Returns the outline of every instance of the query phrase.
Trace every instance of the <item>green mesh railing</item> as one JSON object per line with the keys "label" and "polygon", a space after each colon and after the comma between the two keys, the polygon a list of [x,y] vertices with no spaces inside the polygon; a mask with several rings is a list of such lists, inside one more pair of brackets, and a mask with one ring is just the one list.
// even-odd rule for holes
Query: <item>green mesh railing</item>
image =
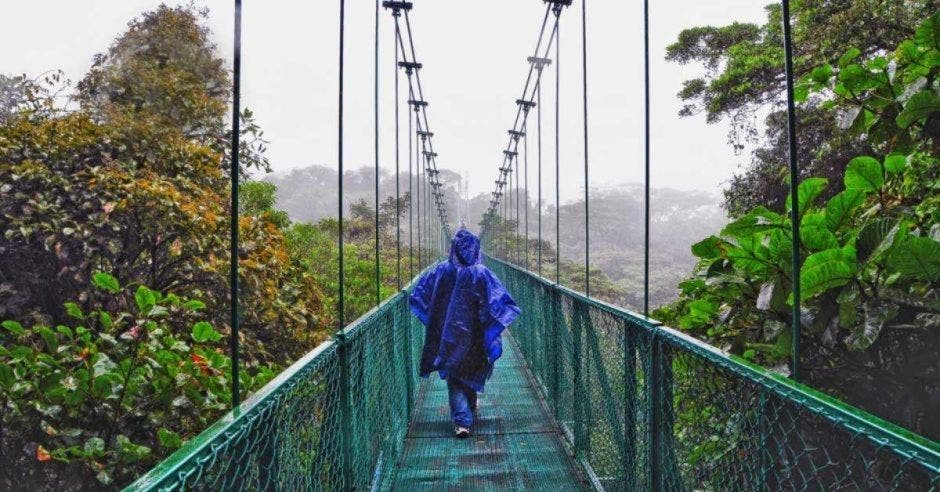
{"label": "green mesh railing", "polygon": [[298,361],[232,411],[130,486],[130,490],[363,490],[386,479],[401,450],[413,402],[418,373],[413,366],[423,343],[423,330],[407,307],[407,292],[402,292],[387,300],[345,329],[332,340],[321,345]]}
{"label": "green mesh railing", "polygon": [[935,490],[940,488],[940,446],[934,443],[770,371],[736,358],[647,318],[592,299],[496,259],[487,258],[488,265],[506,284],[524,312],[512,331],[581,466],[596,485],[609,490]]}
{"label": "green mesh railing", "polygon": [[[760,367],[748,363],[641,316],[592,299],[490,257],[486,262],[503,279],[524,311],[511,331],[559,428],[581,467],[597,488],[615,490],[940,490],[940,446],[934,443]],[[400,457],[417,388],[416,363],[423,340],[421,325],[408,311],[406,291],[390,298],[299,361],[129,487],[133,490],[344,490],[388,487]]]}

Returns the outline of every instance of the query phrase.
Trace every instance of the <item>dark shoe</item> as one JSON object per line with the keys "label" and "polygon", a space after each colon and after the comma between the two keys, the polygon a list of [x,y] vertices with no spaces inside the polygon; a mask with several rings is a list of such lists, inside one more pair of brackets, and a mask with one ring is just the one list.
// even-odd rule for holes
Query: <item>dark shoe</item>
{"label": "dark shoe", "polygon": [[455,436],[460,439],[466,438],[470,436],[470,431],[468,428],[457,426],[455,429]]}

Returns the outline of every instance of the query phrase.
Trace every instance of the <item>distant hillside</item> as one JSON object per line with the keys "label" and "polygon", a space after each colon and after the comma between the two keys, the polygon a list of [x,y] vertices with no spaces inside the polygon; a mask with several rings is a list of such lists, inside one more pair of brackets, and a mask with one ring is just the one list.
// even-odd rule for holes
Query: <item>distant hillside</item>
{"label": "distant hillside", "polygon": [[[695,262],[690,250],[692,244],[720,230],[727,221],[719,205],[721,199],[718,194],[667,188],[654,188],[651,193],[651,244],[650,249],[651,307],[674,300],[677,292],[677,284],[689,274]],[[635,309],[642,305],[643,221],[643,191],[641,185],[628,185],[610,189],[592,191],[590,203],[591,247],[591,263],[602,270],[630,294],[621,303]],[[277,208],[285,210],[294,221],[313,221],[336,215],[337,177],[335,169],[318,165],[268,175],[265,180],[277,185]],[[561,253],[564,258],[577,262],[584,261],[584,202],[578,201],[561,205]],[[460,175],[443,169],[441,174],[453,226],[459,221],[457,210],[466,211],[469,225],[475,230],[489,203],[490,194],[477,194],[458,204]],[[344,190],[347,205],[364,198],[370,204],[374,199],[374,170],[369,166],[345,172]],[[555,244],[554,205],[547,205],[542,216],[544,238]],[[395,178],[390,172],[381,175],[380,192],[382,200],[394,194]],[[529,210],[530,237],[535,238],[537,213],[534,205]],[[408,176],[403,173],[400,180],[402,194],[408,190]]]}
{"label": "distant hillside", "polygon": [[[322,218],[336,216],[338,192],[337,185],[337,171],[333,168],[320,165],[311,166],[270,174],[262,179],[277,185],[277,208],[286,211],[293,221],[314,222]],[[364,199],[369,203],[373,203],[375,173],[372,167],[365,166],[345,172],[344,185],[344,196],[346,205]],[[395,195],[395,183],[394,174],[383,169],[380,178],[380,201]],[[459,176],[455,173],[441,169],[441,180],[445,185],[445,192],[452,201],[456,195],[455,183],[459,182]],[[402,196],[408,192],[408,172],[400,174],[400,189]]]}

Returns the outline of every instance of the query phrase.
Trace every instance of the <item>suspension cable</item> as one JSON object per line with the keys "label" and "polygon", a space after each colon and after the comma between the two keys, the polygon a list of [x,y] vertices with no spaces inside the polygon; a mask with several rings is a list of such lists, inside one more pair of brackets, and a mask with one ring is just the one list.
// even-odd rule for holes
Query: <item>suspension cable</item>
{"label": "suspension cable", "polygon": [[[534,93],[539,84],[539,78],[532,85],[532,78],[534,71],[540,79],[542,72],[541,68],[550,61],[547,57],[556,35],[558,22],[557,21],[558,14],[564,6],[570,5],[570,0],[548,0],[544,17],[540,28],[539,35],[533,55],[528,60],[530,64],[521,98],[515,100],[518,106],[510,138],[506,150],[516,152],[518,148],[518,139],[513,138],[520,127],[520,118],[521,116],[523,129],[528,115],[528,110],[537,104],[533,101],[534,95],[529,93],[530,86],[534,87],[531,91]],[[505,183],[504,176],[512,170],[512,160],[507,153],[500,168],[500,179],[496,180],[497,188],[489,210],[484,216],[485,218],[497,216],[496,212],[501,204],[502,193],[497,194]],[[545,56],[538,57],[543,41],[549,13],[556,10],[556,20],[545,48]],[[487,228],[486,222],[484,222],[484,235]]]}
{"label": "suspension cable", "polygon": [[650,235],[650,140],[651,133],[650,126],[650,69],[649,14],[649,0],[644,0],[643,6],[644,58],[644,252],[643,275],[643,315],[649,317],[649,257]]}
{"label": "suspension cable", "polygon": [[515,191],[516,199],[515,230],[514,240],[516,247],[516,256],[515,260],[517,264],[521,263],[522,253],[521,255],[520,232],[520,193],[519,170],[519,159],[518,154],[515,156],[516,164],[514,167],[515,175],[515,183],[516,187]]}
{"label": "suspension cable", "polygon": [[230,323],[231,327],[230,340],[230,349],[232,377],[231,387],[233,408],[240,404],[239,343],[239,230],[239,179],[240,169],[239,160],[240,138],[240,108],[241,42],[241,0],[235,0],[234,7],[234,42],[233,65],[233,93],[230,171],[231,175],[230,265]]}
{"label": "suspension cable", "polygon": [[374,146],[375,172],[374,181],[375,207],[374,211],[375,217],[374,231],[375,247],[375,288],[376,306],[381,302],[380,241],[380,216],[379,212],[380,192],[379,132],[379,22],[380,0],[375,0],[374,29]]}
{"label": "suspension cable", "polygon": [[589,210],[589,170],[588,147],[588,102],[587,57],[587,33],[586,10],[586,0],[581,0],[582,20],[582,48],[583,112],[584,152],[584,168],[585,232],[585,296],[590,298],[590,233]]}
{"label": "suspension cable", "polygon": [[555,69],[556,80],[555,81],[555,193],[556,191],[555,202],[556,242],[555,275],[555,284],[560,283],[560,201],[560,93],[560,9],[556,9],[555,14],[556,18],[555,23],[556,40],[555,45],[556,60]]}
{"label": "suspension cable", "polygon": [[[416,60],[416,53],[411,25],[410,22],[409,9],[404,9],[404,14],[406,29],[412,60]],[[436,158],[437,155],[434,150],[432,141],[429,137],[427,141],[422,143],[427,145],[427,151],[433,154],[432,159],[432,166],[435,171],[438,169]],[[415,70],[415,80],[417,88],[417,96],[424,102],[424,94],[420,76],[420,71]],[[421,115],[424,121],[424,127],[426,131],[430,127],[426,103],[421,107]],[[442,203],[438,203],[438,214],[445,229],[447,224],[443,224],[446,214],[442,207]],[[402,49],[404,53],[405,48],[402,42]]]}
{"label": "suspension cable", "polygon": [[[541,81],[537,86],[537,166],[538,170],[537,199],[537,224],[538,236],[537,271],[540,278],[542,275],[542,210],[543,206],[542,201],[542,115]],[[539,67],[540,74],[539,75],[540,81],[543,67]]]}
{"label": "suspension cable", "polygon": [[[413,37],[408,13],[412,7],[412,2],[384,0],[381,5],[392,10],[395,23],[396,53],[400,48],[402,59],[397,65],[408,73],[409,93],[409,102],[415,109],[415,161],[419,175],[417,192],[412,198],[418,208],[419,219],[418,234],[425,236],[425,246],[432,246],[430,239],[431,232],[430,215],[430,198],[434,189],[435,203],[442,231],[448,230],[446,222],[447,216],[444,203],[440,198],[441,194],[437,189],[441,187],[438,178],[438,168],[431,138],[434,134],[429,131],[427,111],[427,103],[424,99],[420,79],[421,64],[417,63]],[[422,169],[421,156],[431,154],[431,159],[427,166],[432,172],[425,173]],[[400,27],[400,14],[403,10],[406,26],[404,33]],[[420,207],[421,194],[425,194],[425,208]],[[420,225],[420,215],[426,212],[424,224]],[[408,47],[406,47],[403,33],[408,36]],[[419,241],[419,253],[424,249]],[[420,266],[423,254],[419,254],[419,264]],[[422,138],[419,146],[418,136]],[[433,251],[428,248],[428,255]],[[409,62],[409,51],[412,58]],[[409,156],[409,167],[411,161]]]}
{"label": "suspension cable", "polygon": [[338,270],[338,314],[339,330],[345,325],[345,272],[343,228],[344,224],[343,203],[344,196],[343,185],[344,162],[343,157],[343,115],[344,63],[344,40],[345,18],[345,0],[340,0],[339,60],[338,93],[338,245],[339,249]]}
{"label": "suspension cable", "polygon": [[[417,136],[413,133],[412,119],[413,117],[411,111],[408,111],[408,159],[409,171],[408,175],[409,197],[408,209],[409,213],[409,279],[414,278],[414,205],[415,194],[413,184],[414,181],[413,158],[412,154],[413,150],[413,137],[414,139],[414,148],[417,148],[416,140]],[[398,23],[396,21],[396,34],[400,35]],[[408,74],[410,80],[410,70]]]}
{"label": "suspension cable", "polygon": [[527,120],[523,132],[524,175],[525,186],[524,189],[524,203],[525,207],[524,218],[525,222],[524,237],[525,269],[531,269],[530,261],[529,232],[529,210],[530,206],[529,201],[529,174],[528,165]]}
{"label": "suspension cable", "polygon": [[[401,219],[400,176],[400,118],[399,107],[400,101],[399,97],[400,73],[398,68],[399,56],[400,55],[393,39],[394,62],[395,78],[394,83],[394,87],[395,151],[395,202],[396,224],[396,287],[400,291],[402,287],[401,256]],[[398,26],[396,21],[394,36],[397,41],[398,30]],[[393,16],[400,15],[396,12],[393,12]],[[410,138],[410,126],[409,128],[409,140]]]}
{"label": "suspension cable", "polygon": [[800,274],[801,258],[800,254],[801,236],[800,231],[798,190],[799,178],[799,167],[797,159],[797,144],[792,49],[792,39],[789,0],[782,0],[782,15],[784,35],[786,88],[787,102],[787,129],[789,172],[789,181],[791,197],[791,212],[792,259],[792,280],[793,304],[792,302],[791,377],[799,382],[800,376],[800,364],[799,355],[801,328],[801,310],[800,303],[801,293]]}

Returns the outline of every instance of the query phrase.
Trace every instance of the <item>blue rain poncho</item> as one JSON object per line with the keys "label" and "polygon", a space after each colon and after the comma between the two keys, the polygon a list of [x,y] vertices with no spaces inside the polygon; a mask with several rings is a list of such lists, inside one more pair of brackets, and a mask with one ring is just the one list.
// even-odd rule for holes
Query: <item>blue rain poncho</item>
{"label": "blue rain poncho", "polygon": [[456,378],[476,391],[483,391],[485,382],[492,372],[494,362],[502,355],[501,333],[522,312],[496,276],[482,264],[479,239],[467,229],[460,229],[452,240],[449,260],[436,265],[420,278],[413,290],[409,303],[412,311],[426,327],[426,336],[420,364],[420,376],[427,377],[434,371],[438,371],[442,379]]}

